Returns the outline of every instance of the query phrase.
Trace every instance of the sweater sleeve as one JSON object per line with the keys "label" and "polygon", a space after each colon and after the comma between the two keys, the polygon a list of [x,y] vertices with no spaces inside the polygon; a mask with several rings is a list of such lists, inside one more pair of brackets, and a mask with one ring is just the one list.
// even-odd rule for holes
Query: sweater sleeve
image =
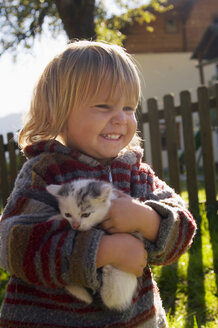
{"label": "sweater sleeve", "polygon": [[[196,231],[196,223],[191,213],[186,209],[185,204],[181,197],[163,181],[158,178],[150,167],[150,166],[142,163],[139,171],[137,187],[138,193],[137,197],[147,205],[151,207],[160,215],[161,219],[157,240],[153,243],[145,239],[145,243],[148,254],[148,260],[149,264],[160,265],[166,265],[176,261],[190,246]],[[137,180],[135,179],[135,184]]]}
{"label": "sweater sleeve", "polygon": [[[86,232],[78,232],[72,229],[67,220],[49,220],[53,215],[57,214],[58,209],[54,199],[46,192],[45,188],[32,188],[30,181],[33,179],[31,170],[26,164],[18,177],[13,191],[6,207],[3,213],[0,224],[0,266],[7,270],[13,275],[15,275],[26,282],[33,284],[42,285],[52,288],[61,288],[72,283],[78,284],[91,289],[95,292],[99,288],[100,284],[96,268],[96,255],[99,243],[103,233],[101,230],[94,229]],[[37,176],[38,182],[41,177]],[[44,185],[41,181],[40,186]]]}

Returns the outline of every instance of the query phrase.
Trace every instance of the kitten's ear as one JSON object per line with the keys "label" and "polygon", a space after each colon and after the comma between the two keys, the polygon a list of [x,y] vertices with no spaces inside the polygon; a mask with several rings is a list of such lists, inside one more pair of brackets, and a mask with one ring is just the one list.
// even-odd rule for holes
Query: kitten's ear
{"label": "kitten's ear", "polygon": [[46,188],[47,191],[52,195],[56,197],[58,194],[61,187],[60,185],[51,184],[50,186],[49,184]]}
{"label": "kitten's ear", "polygon": [[112,186],[109,184],[102,184],[101,187],[101,196],[100,196],[103,201],[109,200],[108,199],[110,196],[110,194],[112,190]]}

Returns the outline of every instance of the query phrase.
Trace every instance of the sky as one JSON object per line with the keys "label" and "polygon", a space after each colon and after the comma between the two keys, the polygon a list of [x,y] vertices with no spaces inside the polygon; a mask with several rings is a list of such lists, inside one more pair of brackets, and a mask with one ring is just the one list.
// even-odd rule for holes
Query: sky
{"label": "sky", "polygon": [[13,57],[8,54],[4,54],[0,59],[0,117],[2,117],[12,113],[23,113],[28,110],[33,89],[38,79],[48,62],[57,54],[63,50],[66,46],[67,41],[64,34],[55,39],[48,38],[43,36],[40,41],[36,41],[34,48],[31,54],[21,53],[18,56],[16,62],[13,61]]}
{"label": "sky", "polygon": [[[32,52],[27,54],[22,50],[14,63],[13,58],[9,53],[6,53],[0,57],[0,118],[8,115],[12,113],[24,113],[28,110],[33,89],[38,79],[48,62],[57,54],[61,52],[66,48],[67,40],[64,32],[55,38],[57,39],[43,35],[40,40],[36,40]],[[110,12],[118,14],[117,8],[113,5],[113,0],[107,0],[106,3]],[[147,3],[149,0],[139,0],[139,2]]]}

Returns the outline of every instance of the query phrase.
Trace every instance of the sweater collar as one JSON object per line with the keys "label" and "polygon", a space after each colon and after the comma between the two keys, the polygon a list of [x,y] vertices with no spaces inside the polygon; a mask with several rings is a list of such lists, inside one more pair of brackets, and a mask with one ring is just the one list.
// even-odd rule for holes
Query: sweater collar
{"label": "sweater collar", "polygon": [[140,163],[143,155],[143,150],[139,147],[134,147],[129,150],[124,150],[115,158],[111,160],[107,163],[103,165],[97,160],[87,155],[75,150],[70,149],[58,141],[56,140],[51,140],[49,141],[41,141],[35,144],[31,145],[25,147],[24,152],[25,156],[30,159],[30,158],[35,157],[43,153],[59,153],[67,155],[81,162],[93,167],[110,165],[117,161],[118,161],[131,166],[137,163]]}

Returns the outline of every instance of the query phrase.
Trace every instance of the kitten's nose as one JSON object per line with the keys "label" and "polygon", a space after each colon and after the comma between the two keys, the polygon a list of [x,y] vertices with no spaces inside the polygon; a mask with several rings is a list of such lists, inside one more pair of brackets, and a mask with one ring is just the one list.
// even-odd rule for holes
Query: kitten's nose
{"label": "kitten's nose", "polygon": [[73,229],[78,229],[80,227],[80,223],[76,221],[72,223],[74,224],[72,225]]}

